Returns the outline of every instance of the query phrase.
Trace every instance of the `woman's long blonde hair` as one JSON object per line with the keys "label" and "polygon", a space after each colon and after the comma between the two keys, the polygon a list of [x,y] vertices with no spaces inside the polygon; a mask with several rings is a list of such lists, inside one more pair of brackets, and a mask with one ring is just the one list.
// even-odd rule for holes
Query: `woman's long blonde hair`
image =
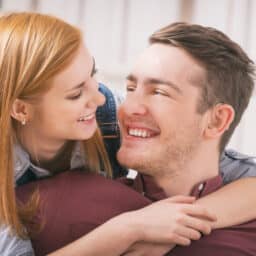
{"label": "woman's long blonde hair", "polygon": [[[73,26],[55,17],[34,13],[13,13],[0,17],[0,132],[0,224],[9,225],[15,233],[22,237],[27,236],[22,224],[28,211],[20,209],[17,204],[15,194],[15,187],[13,159],[13,146],[16,136],[16,130],[10,114],[15,99],[19,99],[32,101],[50,89],[51,83],[49,82],[54,76],[68,65],[78,50],[82,42],[82,36],[80,30]],[[95,171],[99,170],[102,162],[104,168],[111,177],[111,168],[99,129],[92,138],[83,142],[88,161],[88,169]]]}

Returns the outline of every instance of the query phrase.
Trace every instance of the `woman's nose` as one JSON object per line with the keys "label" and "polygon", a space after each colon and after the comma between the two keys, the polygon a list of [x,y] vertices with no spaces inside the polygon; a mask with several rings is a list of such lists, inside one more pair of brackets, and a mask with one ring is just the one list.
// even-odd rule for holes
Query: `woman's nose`
{"label": "woman's nose", "polygon": [[93,79],[94,80],[90,82],[92,83],[90,86],[91,89],[90,94],[91,94],[90,99],[87,103],[87,106],[90,107],[98,107],[104,104],[106,100],[105,96],[98,90],[98,83]]}
{"label": "woman's nose", "polygon": [[95,94],[95,98],[98,106],[100,106],[104,104],[106,100],[105,96],[97,89],[97,90]]}

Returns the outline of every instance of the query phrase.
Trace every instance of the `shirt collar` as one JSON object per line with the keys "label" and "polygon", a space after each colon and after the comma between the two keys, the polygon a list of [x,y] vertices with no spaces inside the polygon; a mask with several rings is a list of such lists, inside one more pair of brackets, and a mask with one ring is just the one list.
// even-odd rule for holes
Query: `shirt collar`
{"label": "shirt collar", "polygon": [[223,183],[223,180],[221,175],[219,175],[202,182],[201,182],[195,185],[192,190],[191,195],[192,196],[196,196],[194,197],[199,198],[211,193],[217,190],[222,187]]}
{"label": "shirt collar", "polygon": [[163,189],[160,188],[155,182],[152,177],[144,174],[137,173],[136,177],[132,179],[130,178],[120,178],[121,182],[122,182],[131,187],[138,192],[142,194],[146,197],[153,201],[157,201],[163,199],[167,197]]}
{"label": "shirt collar", "polygon": [[[134,189],[141,193],[153,201],[155,201],[163,199],[167,197],[167,196],[163,190],[159,187],[156,184],[150,176],[138,174],[134,181],[132,185]],[[199,183],[194,186],[192,190],[190,195],[199,198],[206,195],[211,193],[222,187],[223,183],[223,179],[222,179],[221,175],[219,175]]]}

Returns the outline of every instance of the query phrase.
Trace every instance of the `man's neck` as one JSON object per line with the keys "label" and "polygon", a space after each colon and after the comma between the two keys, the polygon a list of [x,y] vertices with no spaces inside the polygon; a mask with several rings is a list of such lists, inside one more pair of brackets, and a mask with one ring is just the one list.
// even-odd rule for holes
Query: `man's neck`
{"label": "man's neck", "polygon": [[182,195],[190,195],[191,191],[192,191],[193,187],[199,183],[218,175],[219,171],[219,157],[218,153],[212,153],[211,151],[207,152],[204,151],[203,154],[198,154],[192,159],[186,163],[181,166],[179,170],[173,170],[171,165],[164,175],[158,177],[154,177],[156,182],[164,191],[167,196]]}

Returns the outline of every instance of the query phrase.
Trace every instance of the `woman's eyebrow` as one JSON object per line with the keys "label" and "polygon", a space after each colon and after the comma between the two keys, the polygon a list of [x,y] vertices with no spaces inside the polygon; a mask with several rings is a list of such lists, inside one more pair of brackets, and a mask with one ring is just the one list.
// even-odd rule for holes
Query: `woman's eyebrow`
{"label": "woman's eyebrow", "polygon": [[90,74],[90,76],[93,76],[96,72],[97,71],[95,62],[95,58],[93,57],[92,56],[93,63],[92,70]]}
{"label": "woman's eyebrow", "polygon": [[83,82],[82,82],[77,85],[76,85],[73,87],[65,91],[70,91],[82,88],[84,86],[85,82],[84,80]]}

